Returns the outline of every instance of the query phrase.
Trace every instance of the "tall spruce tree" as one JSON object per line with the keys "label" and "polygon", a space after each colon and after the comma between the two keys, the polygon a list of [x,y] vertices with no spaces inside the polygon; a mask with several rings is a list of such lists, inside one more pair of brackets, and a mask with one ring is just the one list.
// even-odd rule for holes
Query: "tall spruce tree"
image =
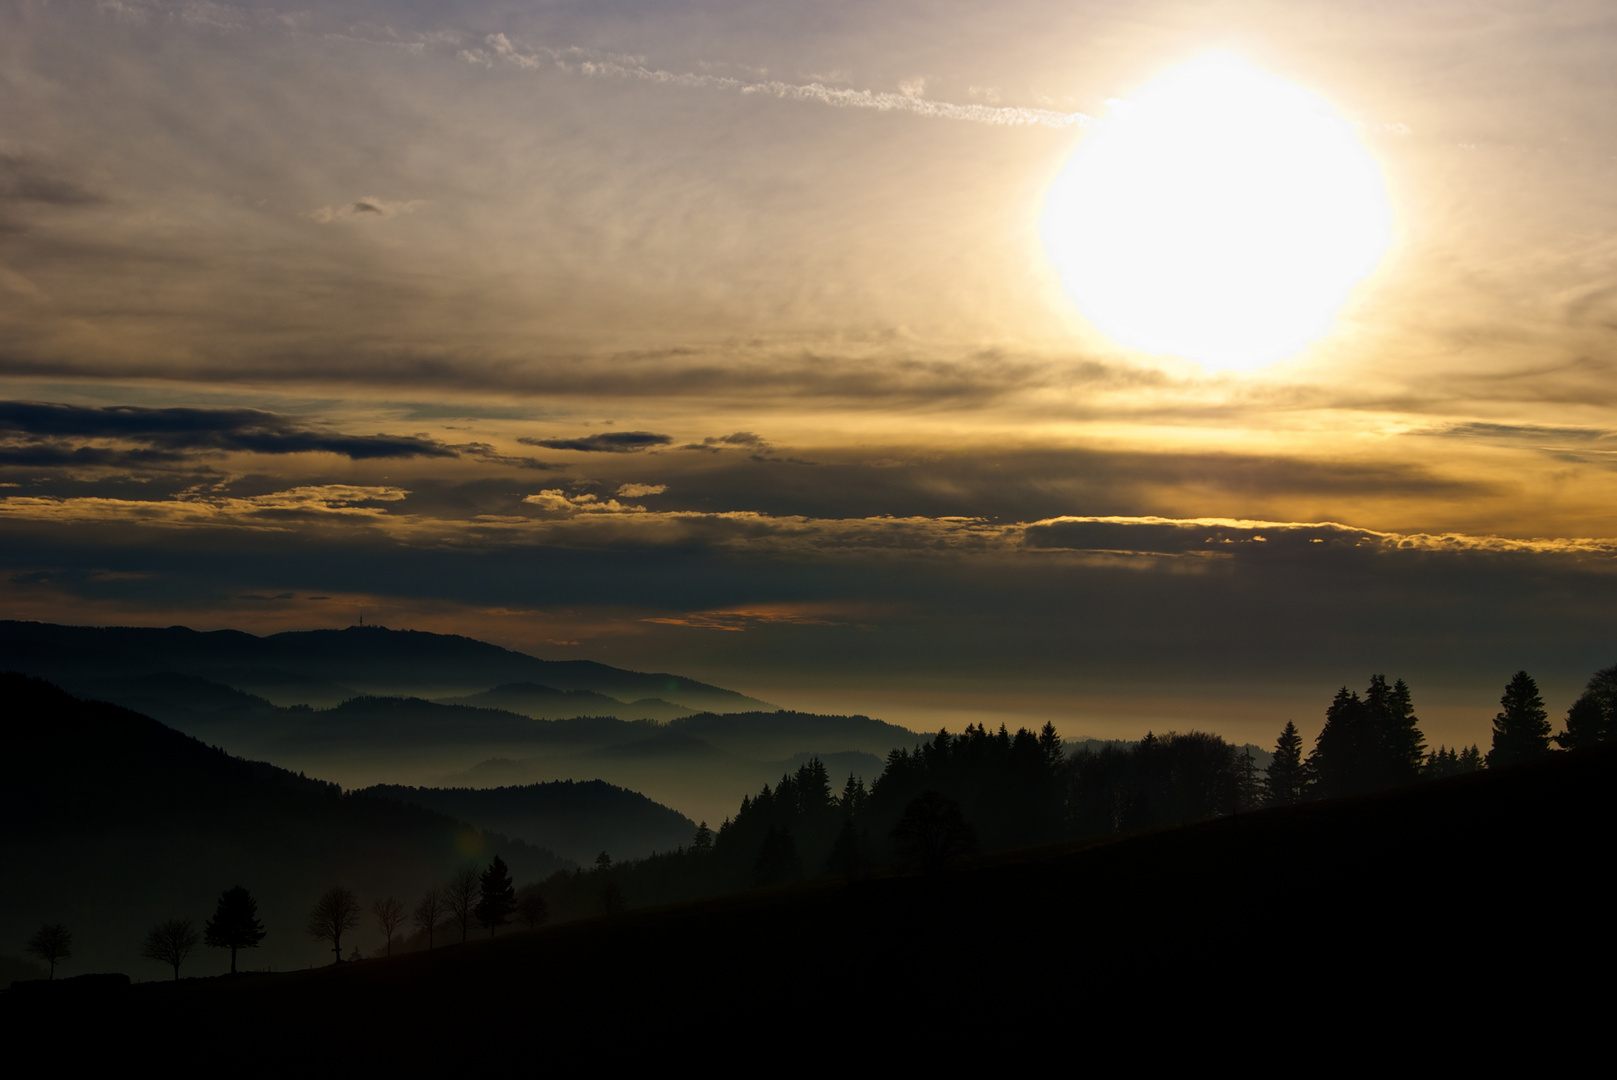
{"label": "tall spruce tree", "polygon": [[1390,688],[1383,674],[1374,674],[1363,700],[1371,735],[1366,779],[1367,790],[1376,790],[1412,782],[1419,778],[1426,747],[1414,713],[1409,688],[1401,678]]}
{"label": "tall spruce tree", "polygon": [[492,938],[498,926],[507,925],[515,908],[515,888],[505,863],[499,856],[495,855],[490,865],[480,876],[480,898],[475,908],[475,916],[480,926],[488,929]]}
{"label": "tall spruce tree", "polygon": [[1494,719],[1492,748],[1486,758],[1489,767],[1497,767],[1533,758],[1548,751],[1552,728],[1536,683],[1525,671],[1518,671],[1507,685],[1500,700],[1501,710]]}
{"label": "tall spruce tree", "polygon": [[1288,720],[1278,739],[1272,759],[1266,769],[1265,800],[1267,805],[1290,805],[1300,802],[1304,798],[1308,775],[1301,757],[1302,739],[1294,722]]}
{"label": "tall spruce tree", "polygon": [[1366,777],[1371,737],[1364,704],[1356,693],[1342,686],[1327,710],[1325,723],[1307,760],[1307,769],[1312,782],[1323,797],[1334,797],[1356,793],[1368,789],[1369,783]]}
{"label": "tall spruce tree", "polygon": [[256,916],[256,902],[246,888],[238,885],[224,892],[219,898],[214,916],[204,924],[204,943],[211,947],[229,948],[231,952],[231,974],[237,974],[237,952],[244,948],[256,948],[267,932]]}

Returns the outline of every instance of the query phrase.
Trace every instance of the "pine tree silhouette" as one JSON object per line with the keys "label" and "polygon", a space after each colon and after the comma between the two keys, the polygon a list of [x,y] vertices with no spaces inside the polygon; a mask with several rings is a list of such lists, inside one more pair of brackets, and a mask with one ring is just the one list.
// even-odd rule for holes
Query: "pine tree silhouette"
{"label": "pine tree silhouette", "polygon": [[1278,739],[1272,760],[1266,770],[1266,801],[1268,805],[1291,805],[1303,800],[1308,776],[1301,758],[1302,739],[1294,722],[1288,720]]}
{"label": "pine tree silhouette", "polygon": [[229,948],[231,952],[231,974],[237,974],[237,951],[244,948],[256,948],[267,932],[256,916],[256,902],[245,888],[238,885],[224,892],[219,898],[214,916],[205,923],[204,942],[211,947]]}
{"label": "pine tree silhouette", "polygon": [[1487,756],[1487,764],[1492,768],[1532,758],[1548,751],[1552,728],[1544,704],[1534,680],[1524,671],[1518,671],[1506,687],[1500,701],[1502,708],[1494,719],[1492,748]]}
{"label": "pine tree silhouette", "polygon": [[475,909],[475,916],[480,926],[488,929],[492,938],[497,927],[507,925],[516,906],[514,885],[503,860],[497,854],[487,869],[480,875],[481,895]]}

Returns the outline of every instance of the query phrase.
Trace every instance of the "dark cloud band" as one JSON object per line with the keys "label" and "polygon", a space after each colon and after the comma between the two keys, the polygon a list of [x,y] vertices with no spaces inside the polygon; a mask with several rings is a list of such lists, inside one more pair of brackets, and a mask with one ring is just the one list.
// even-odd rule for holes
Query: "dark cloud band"
{"label": "dark cloud band", "polygon": [[524,444],[551,449],[590,452],[629,453],[644,451],[672,443],[672,438],[666,435],[640,431],[599,433],[575,438],[536,439],[524,438],[517,440]]}
{"label": "dark cloud band", "polygon": [[98,449],[64,445],[64,440],[100,438],[140,443],[161,452],[209,450],[275,454],[320,452],[336,454],[355,460],[398,458],[458,458],[458,450],[426,438],[396,435],[357,435],[313,429],[271,412],[248,409],[152,408],[129,406],[86,407],[52,403],[0,401],[0,434],[27,441],[6,448],[0,460],[11,464],[97,464]]}

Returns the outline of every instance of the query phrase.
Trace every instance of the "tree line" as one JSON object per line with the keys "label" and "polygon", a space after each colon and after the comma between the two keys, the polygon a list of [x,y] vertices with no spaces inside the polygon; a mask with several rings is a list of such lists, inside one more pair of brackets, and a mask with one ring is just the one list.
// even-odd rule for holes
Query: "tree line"
{"label": "tree line", "polygon": [[539,887],[558,918],[574,918],[749,887],[764,887],[829,876],[858,881],[881,865],[933,869],[960,854],[1131,831],[1319,798],[1349,795],[1515,763],[1553,750],[1617,739],[1617,672],[1617,665],[1597,673],[1568,713],[1564,730],[1555,735],[1533,678],[1521,671],[1506,686],[1494,724],[1492,749],[1427,747],[1409,685],[1376,673],[1362,695],[1343,686],[1325,709],[1325,724],[1308,753],[1295,723],[1288,720],[1267,766],[1260,770],[1250,752],[1206,731],[1149,733],[1137,743],[1093,746],[1067,754],[1051,724],[1036,732],[970,725],[960,735],[942,731],[912,749],[895,749],[871,785],[852,775],[837,793],[823,764],[814,759],[743,800],[736,814],[714,831],[703,821],[688,847],[616,865],[603,853],[594,869],[556,873]]}
{"label": "tree line", "polygon": [[1326,712],[1326,721],[1311,752],[1305,758],[1296,724],[1288,720],[1279,737],[1263,785],[1267,805],[1288,805],[1315,798],[1360,794],[1415,781],[1516,764],[1553,752],[1551,743],[1568,750],[1617,739],[1617,665],[1596,672],[1566,714],[1563,730],[1554,734],[1548,712],[1535,680],[1525,671],[1518,671],[1504,688],[1493,724],[1491,749],[1485,754],[1477,747],[1427,749],[1414,712],[1409,688],[1401,679],[1389,686],[1384,676],[1374,674],[1363,696],[1342,686]]}
{"label": "tree line", "polygon": [[[503,860],[497,854],[485,870],[470,864],[457,871],[446,884],[428,890],[408,913],[403,902],[392,896],[374,899],[368,910],[386,939],[385,954],[391,957],[395,940],[409,920],[431,948],[438,932],[457,929],[464,944],[474,923],[491,934],[516,920],[531,929],[548,920],[548,910],[536,884],[517,889]],[[237,885],[219,895],[214,914],[200,929],[191,918],[169,918],[151,928],[142,946],[140,956],[170,966],[177,982],[182,965],[203,945],[230,950],[232,976],[238,972],[238,955],[242,950],[257,948],[268,932],[258,917],[257,903],[247,888]],[[313,939],[329,944],[336,963],[361,959],[357,946],[345,959],[342,939],[359,928],[366,910],[352,889],[334,885],[319,897],[311,909],[304,931]],[[49,965],[49,978],[53,981],[56,965],[72,956],[72,934],[64,924],[46,924],[25,943],[27,952]]]}

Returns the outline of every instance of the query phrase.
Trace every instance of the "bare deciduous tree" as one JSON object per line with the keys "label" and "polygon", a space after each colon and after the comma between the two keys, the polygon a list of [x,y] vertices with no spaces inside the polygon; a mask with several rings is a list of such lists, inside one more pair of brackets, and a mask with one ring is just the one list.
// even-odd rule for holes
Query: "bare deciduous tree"
{"label": "bare deciduous tree", "polygon": [[168,919],[150,930],[140,954],[146,958],[171,965],[177,982],[181,964],[201,942],[201,935],[191,919]]}
{"label": "bare deciduous tree", "polygon": [[435,888],[428,891],[417,904],[412,914],[412,919],[418,930],[425,930],[429,940],[429,950],[434,947],[434,931],[443,922],[448,910],[443,889]]}
{"label": "bare deciduous tree", "polygon": [[29,940],[26,947],[27,951],[50,965],[50,979],[54,980],[54,968],[57,960],[70,958],[72,936],[65,926],[60,924],[48,924],[41,927]]}
{"label": "bare deciduous tree", "polygon": [[391,941],[406,918],[405,905],[394,897],[376,900],[372,906],[372,912],[387,938],[387,955],[391,957]]}
{"label": "bare deciduous tree", "polygon": [[326,940],[332,943],[337,963],[342,963],[341,938],[344,933],[358,926],[362,907],[353,892],[340,886],[335,886],[320,897],[311,913],[307,927],[308,933],[317,940]]}
{"label": "bare deciduous tree", "polygon": [[481,893],[480,872],[474,864],[469,864],[455,873],[443,890],[448,913],[461,929],[463,944],[467,937],[475,908]]}
{"label": "bare deciduous tree", "polygon": [[533,883],[524,886],[516,892],[515,915],[530,930],[548,920],[548,907],[540,891],[540,885]]}

